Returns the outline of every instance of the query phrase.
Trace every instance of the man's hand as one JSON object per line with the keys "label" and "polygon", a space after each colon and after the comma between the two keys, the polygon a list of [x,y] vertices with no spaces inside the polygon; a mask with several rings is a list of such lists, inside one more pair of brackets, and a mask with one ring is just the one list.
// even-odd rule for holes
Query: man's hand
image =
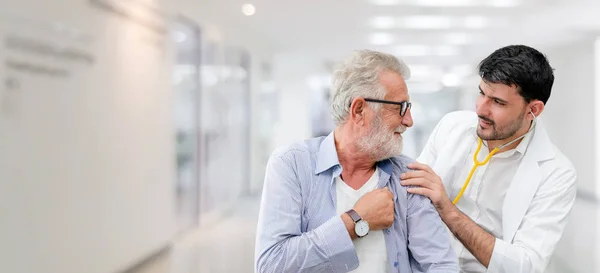
{"label": "man's hand", "polygon": [[400,176],[402,186],[418,186],[416,187],[410,187],[406,189],[410,193],[422,195],[428,197],[432,202],[440,214],[449,208],[454,207],[447,195],[443,184],[440,177],[427,165],[415,162],[408,165],[408,168],[415,170],[404,173]]}
{"label": "man's hand", "polygon": [[358,200],[354,207],[354,209],[369,225],[370,230],[379,230],[391,227],[394,219],[394,204],[392,192],[386,187],[381,189],[376,189],[366,194]]}

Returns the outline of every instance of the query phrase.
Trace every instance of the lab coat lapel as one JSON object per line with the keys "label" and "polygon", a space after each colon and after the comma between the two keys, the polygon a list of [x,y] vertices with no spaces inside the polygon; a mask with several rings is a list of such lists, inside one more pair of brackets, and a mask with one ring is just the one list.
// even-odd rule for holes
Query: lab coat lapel
{"label": "lab coat lapel", "polygon": [[507,192],[503,205],[503,241],[512,242],[516,232],[521,223],[526,212],[543,178],[538,162],[554,158],[553,146],[549,139],[547,133],[538,120],[534,134],[511,183]]}

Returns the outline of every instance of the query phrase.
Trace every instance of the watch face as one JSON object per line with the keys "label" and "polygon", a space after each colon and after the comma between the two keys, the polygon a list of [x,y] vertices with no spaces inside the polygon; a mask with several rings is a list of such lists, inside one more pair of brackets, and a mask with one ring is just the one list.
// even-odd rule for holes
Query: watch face
{"label": "watch face", "polygon": [[362,237],[368,234],[369,230],[369,226],[367,222],[363,220],[361,220],[355,224],[355,234],[356,232],[357,236]]}

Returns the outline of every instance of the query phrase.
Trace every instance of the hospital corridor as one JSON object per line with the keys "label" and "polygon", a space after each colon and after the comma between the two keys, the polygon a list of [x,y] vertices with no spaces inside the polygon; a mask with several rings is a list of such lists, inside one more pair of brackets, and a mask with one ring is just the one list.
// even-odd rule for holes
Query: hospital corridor
{"label": "hospital corridor", "polygon": [[[430,260],[423,254],[441,250],[436,243],[457,250],[444,254],[465,272],[514,273],[600,273],[600,17],[600,1],[590,0],[331,0],[327,1],[219,0],[0,0],[0,273],[191,273],[352,272],[350,267],[387,265],[387,272],[421,272],[415,264]],[[398,184],[390,188],[388,227],[368,226],[367,209],[361,211],[355,199],[371,193],[351,185],[348,171],[356,159],[370,164],[359,186],[379,187],[379,174]],[[399,183],[406,180],[380,163],[400,156],[409,160],[426,159],[434,173],[426,182],[442,195],[424,196]],[[477,245],[456,249],[456,243],[464,240],[440,207],[449,205],[463,216],[463,228],[483,234]],[[471,113],[473,134],[455,137],[461,129],[458,123],[441,127],[445,116],[466,121],[466,112]],[[423,218],[405,212],[417,205],[398,202],[400,194],[423,201]],[[371,247],[378,247],[386,258],[361,261]],[[553,80],[549,99],[535,88],[548,85]],[[474,172],[470,167],[487,157],[492,159]],[[374,237],[370,247],[351,242]],[[536,164],[524,165],[530,156],[540,156]],[[449,236],[440,238],[437,227],[443,227]],[[537,69],[545,64],[541,52],[552,69]],[[410,169],[402,161],[391,167]],[[493,151],[491,144],[509,143]],[[482,155],[472,153],[484,143]],[[348,141],[350,150],[339,148]]]}

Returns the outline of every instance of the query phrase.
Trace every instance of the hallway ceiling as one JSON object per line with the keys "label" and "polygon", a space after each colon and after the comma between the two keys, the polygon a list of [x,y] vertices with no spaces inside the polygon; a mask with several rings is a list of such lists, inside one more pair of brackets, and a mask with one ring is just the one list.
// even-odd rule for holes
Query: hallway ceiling
{"label": "hallway ceiling", "polygon": [[[332,62],[346,55],[353,49],[370,48],[392,53],[402,57],[411,65],[416,65],[427,74],[435,74],[436,70],[460,69],[464,67],[473,67],[483,58],[497,48],[509,44],[526,44],[542,49],[557,46],[595,33],[600,27],[600,2],[589,0],[327,0],[305,0],[301,1],[279,0],[211,0],[211,4],[223,11],[222,24],[237,25],[256,32],[268,39],[275,52],[299,52],[322,58],[324,62]],[[244,16],[240,10],[243,3],[251,3],[257,8],[254,16]]]}

